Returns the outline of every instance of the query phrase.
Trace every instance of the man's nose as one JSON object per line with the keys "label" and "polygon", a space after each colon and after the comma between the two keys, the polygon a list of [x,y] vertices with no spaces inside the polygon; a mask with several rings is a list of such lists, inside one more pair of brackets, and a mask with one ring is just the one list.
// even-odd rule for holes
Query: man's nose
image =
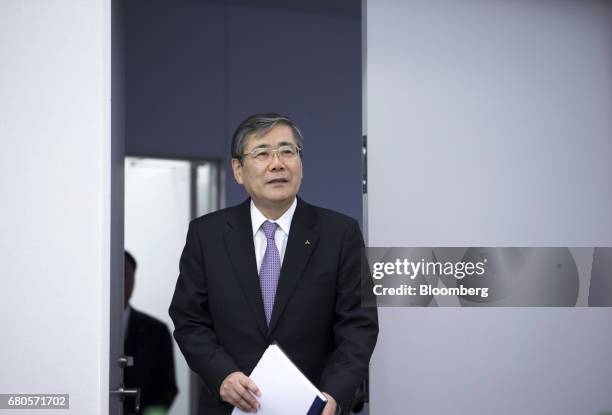
{"label": "man's nose", "polygon": [[276,151],[273,151],[271,156],[272,158],[270,162],[269,167],[273,169],[284,168],[284,165],[281,158],[280,152]]}

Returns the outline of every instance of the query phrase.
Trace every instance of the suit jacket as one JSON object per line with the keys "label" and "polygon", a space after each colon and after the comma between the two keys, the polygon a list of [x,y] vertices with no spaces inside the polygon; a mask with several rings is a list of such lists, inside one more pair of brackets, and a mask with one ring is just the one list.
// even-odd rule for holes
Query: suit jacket
{"label": "suit jacket", "polygon": [[[129,316],[127,333],[124,343],[124,351],[126,355],[134,357],[134,366],[124,368],[124,384],[128,387],[141,387],[141,408],[152,406],[170,407],[177,393],[172,345],[172,339],[166,324],[146,314],[132,308]],[[127,399],[124,403],[124,413],[132,413],[134,408],[134,399]]]}
{"label": "suit jacket", "polygon": [[362,308],[360,271],[364,239],[355,220],[339,213],[310,205],[299,199],[292,221],[276,293],[270,324],[266,323],[257,270],[250,213],[250,201],[200,217],[191,222],[180,262],[180,273],[169,312],[175,324],[174,336],[189,365],[203,380],[205,388],[200,398],[200,414],[229,414],[233,408],[220,400],[219,391],[222,382],[231,372],[241,371],[249,375],[269,344],[276,341],[302,371],[318,388],[334,397],[341,406],[348,409],[357,386],[367,374],[368,364],[379,333],[376,308]]}

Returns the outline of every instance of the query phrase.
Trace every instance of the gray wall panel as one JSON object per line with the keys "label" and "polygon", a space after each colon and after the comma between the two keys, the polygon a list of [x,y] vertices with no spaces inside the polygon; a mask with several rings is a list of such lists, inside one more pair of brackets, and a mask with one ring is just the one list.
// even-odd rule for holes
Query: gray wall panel
{"label": "gray wall panel", "polygon": [[[433,2],[380,0],[367,3],[367,117],[369,144],[368,244],[375,246],[585,246],[612,245],[612,5],[604,1],[570,1],[442,0]],[[544,414],[596,413],[612,409],[612,399],[603,385],[610,385],[612,374],[610,345],[612,312],[608,309],[506,309],[466,310],[458,309],[386,309],[381,311],[381,338],[372,363],[372,413],[485,414],[539,413]]]}

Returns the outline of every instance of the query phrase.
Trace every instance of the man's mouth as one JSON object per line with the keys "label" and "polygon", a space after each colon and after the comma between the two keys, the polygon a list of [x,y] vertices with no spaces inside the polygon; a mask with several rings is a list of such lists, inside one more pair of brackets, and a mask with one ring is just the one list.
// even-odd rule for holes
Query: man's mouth
{"label": "man's mouth", "polygon": [[267,183],[269,184],[286,183],[288,182],[288,180],[283,178],[276,178],[278,179],[273,179],[268,181]]}

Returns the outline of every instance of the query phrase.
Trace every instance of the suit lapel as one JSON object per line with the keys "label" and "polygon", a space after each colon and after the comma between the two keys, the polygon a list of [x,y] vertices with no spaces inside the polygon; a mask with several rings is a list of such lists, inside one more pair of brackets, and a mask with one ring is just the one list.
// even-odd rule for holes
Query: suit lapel
{"label": "suit lapel", "polygon": [[275,298],[268,334],[272,333],[282,314],[287,303],[297,284],[310,257],[316,246],[318,239],[318,235],[313,229],[316,222],[316,217],[311,207],[298,198],[298,203],[293,217],[277,288]]}
{"label": "suit lapel", "polygon": [[235,215],[228,217],[229,232],[225,236],[225,245],[236,275],[242,288],[245,297],[250,308],[257,322],[257,325],[264,337],[266,337],[268,330],[265,316],[258,275],[254,248],[252,228],[250,214],[250,199],[235,208]]}

